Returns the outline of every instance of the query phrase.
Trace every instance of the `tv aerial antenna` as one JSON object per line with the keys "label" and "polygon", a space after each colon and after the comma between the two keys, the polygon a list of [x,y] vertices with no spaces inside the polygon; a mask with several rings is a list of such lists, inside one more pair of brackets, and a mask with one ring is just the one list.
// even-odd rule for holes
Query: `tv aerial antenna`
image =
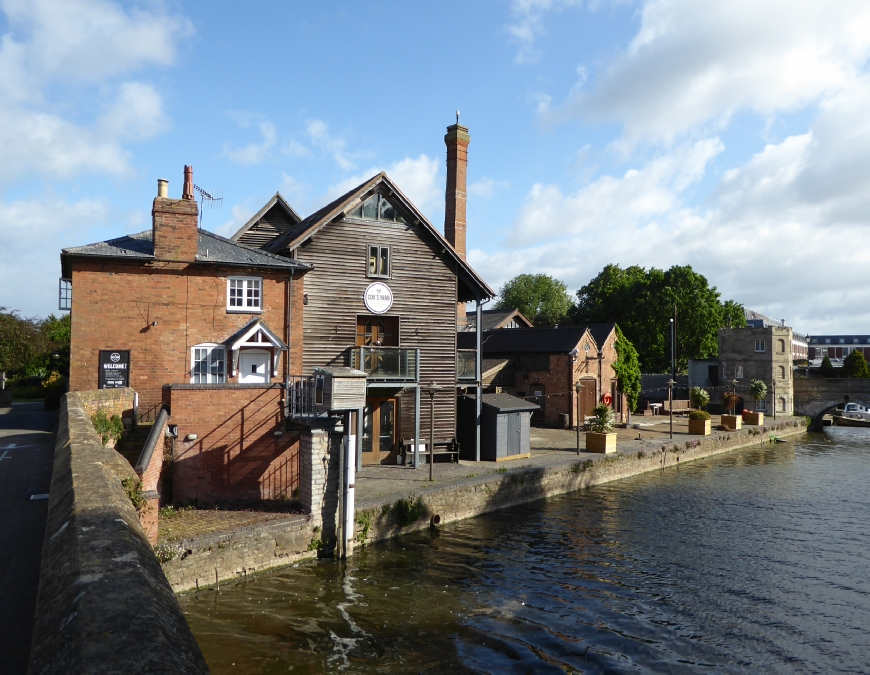
{"label": "tv aerial antenna", "polygon": [[210,192],[194,184],[194,189],[200,194],[200,220],[199,227],[201,228],[203,213],[203,209],[206,208],[213,209],[222,208],[223,198],[222,193]]}

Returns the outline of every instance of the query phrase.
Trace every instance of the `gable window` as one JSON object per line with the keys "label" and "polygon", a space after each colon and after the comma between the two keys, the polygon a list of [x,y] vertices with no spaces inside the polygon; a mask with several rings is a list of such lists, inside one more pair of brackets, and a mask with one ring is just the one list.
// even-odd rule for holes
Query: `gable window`
{"label": "gable window", "polygon": [[390,277],[391,265],[390,247],[384,246],[370,245],[368,248],[368,277]]}
{"label": "gable window", "polygon": [[766,351],[766,347],[765,340],[756,340],[755,343],[755,352],[764,352]]}
{"label": "gable window", "polygon": [[191,384],[213,384],[226,382],[226,352],[224,346],[213,344],[203,344],[192,347],[191,374]]}
{"label": "gable window", "polygon": [[350,217],[368,220],[377,220],[391,222],[404,223],[405,221],[392,204],[381,194],[375,193],[350,213]]}
{"label": "gable window", "polygon": [[239,312],[258,312],[262,311],[262,279],[253,277],[231,277],[228,279],[227,302],[227,310]]}

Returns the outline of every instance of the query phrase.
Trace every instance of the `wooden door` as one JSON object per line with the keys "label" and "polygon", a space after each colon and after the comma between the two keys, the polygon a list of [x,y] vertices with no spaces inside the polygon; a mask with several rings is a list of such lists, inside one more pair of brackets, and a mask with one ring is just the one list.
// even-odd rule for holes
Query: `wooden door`
{"label": "wooden door", "polygon": [[398,317],[390,317],[367,315],[358,315],[357,320],[356,346],[399,346],[399,324]]}
{"label": "wooden door", "polygon": [[580,409],[579,416],[579,423],[582,425],[586,418],[592,415],[596,404],[596,380],[589,378],[579,380],[581,387],[579,399],[579,405]]}
{"label": "wooden door", "polygon": [[522,429],[521,417],[525,413],[518,412],[507,414],[507,456],[513,456],[521,453]]}
{"label": "wooden door", "polygon": [[364,409],[362,446],[362,465],[374,465],[395,462],[395,456],[397,408],[396,399],[384,399],[368,398]]}

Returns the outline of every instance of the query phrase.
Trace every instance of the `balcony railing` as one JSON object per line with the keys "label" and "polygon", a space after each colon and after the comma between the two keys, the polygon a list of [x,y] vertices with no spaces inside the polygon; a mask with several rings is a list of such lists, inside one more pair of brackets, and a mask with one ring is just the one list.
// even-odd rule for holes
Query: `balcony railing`
{"label": "balcony railing", "polygon": [[364,371],[370,381],[400,382],[417,382],[419,370],[419,349],[392,347],[356,347],[350,349],[350,367]]}
{"label": "balcony railing", "polygon": [[478,379],[476,369],[476,350],[457,350],[456,355],[456,364],[457,380],[460,382],[476,382]]}

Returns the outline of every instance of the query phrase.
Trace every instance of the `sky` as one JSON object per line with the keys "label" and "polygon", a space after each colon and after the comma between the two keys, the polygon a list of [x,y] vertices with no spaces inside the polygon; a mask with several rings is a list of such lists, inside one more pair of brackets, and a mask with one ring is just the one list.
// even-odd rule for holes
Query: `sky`
{"label": "sky", "polygon": [[495,289],[519,273],[547,273],[565,282],[572,294],[610,263],[662,268],[689,264],[723,295],[810,334],[870,332],[870,306],[860,281],[870,267],[870,4],[865,1],[739,0],[714,3],[691,0],[481,0],[474,2],[115,2],[108,0],[0,0],[0,305],[31,317],[56,313],[60,250],[147,229],[158,177],[170,180],[170,196],[180,197],[184,164],[193,165],[195,184],[223,195],[222,208],[203,211],[203,228],[229,237],[279,190],[302,217],[383,169],[435,225],[444,226],[445,130],[456,118],[469,128],[468,260]]}

